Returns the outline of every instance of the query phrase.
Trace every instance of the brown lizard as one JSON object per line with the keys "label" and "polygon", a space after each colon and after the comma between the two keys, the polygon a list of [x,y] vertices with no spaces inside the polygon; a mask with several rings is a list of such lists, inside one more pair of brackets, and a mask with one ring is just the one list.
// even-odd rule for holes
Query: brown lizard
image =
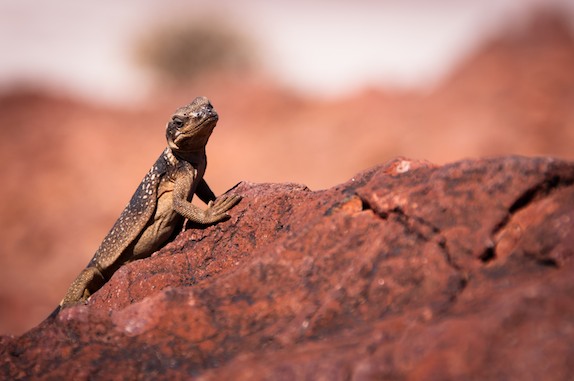
{"label": "brown lizard", "polygon": [[[199,96],[189,104],[176,110],[166,128],[167,146],[140,184],[128,204],[103,241],[86,268],[74,280],[60,304],[51,316],[55,316],[61,309],[85,300],[104,285],[118,268],[126,263],[149,256],[167,243],[173,233],[183,228],[185,219],[200,224],[213,224],[228,218],[227,211],[239,202],[242,197],[234,195],[217,198],[203,178],[207,165],[205,148],[209,138],[218,120],[218,115],[207,98]],[[209,206],[204,210],[190,203],[194,193]]]}

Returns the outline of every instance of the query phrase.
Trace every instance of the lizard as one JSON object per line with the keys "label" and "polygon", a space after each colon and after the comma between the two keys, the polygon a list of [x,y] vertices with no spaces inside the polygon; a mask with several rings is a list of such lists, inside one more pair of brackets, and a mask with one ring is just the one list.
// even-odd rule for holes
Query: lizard
{"label": "lizard", "polygon": [[[106,283],[117,269],[128,262],[147,257],[165,245],[173,235],[183,229],[186,219],[194,223],[205,225],[214,224],[229,218],[227,212],[241,200],[239,195],[222,196],[217,198],[203,177],[207,166],[206,145],[219,118],[218,114],[206,97],[197,97],[191,103],[176,110],[167,124],[166,129],[167,146],[142,181],[118,219],[103,240],[87,266],[70,285],[64,297],[57,308],[50,316],[56,316],[61,309],[83,302]],[[207,204],[207,209],[203,209],[191,203],[194,194]]]}

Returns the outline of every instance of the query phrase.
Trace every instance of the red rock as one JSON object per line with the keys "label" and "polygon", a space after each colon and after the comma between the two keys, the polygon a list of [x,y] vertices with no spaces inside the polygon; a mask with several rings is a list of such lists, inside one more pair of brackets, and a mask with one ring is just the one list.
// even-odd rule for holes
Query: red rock
{"label": "red rock", "polygon": [[[281,88],[268,77],[232,76],[215,73],[192,85],[154,89],[151,99],[132,107],[92,104],[46,89],[24,89],[18,87],[0,95],[0,157],[2,179],[0,199],[0,333],[21,334],[39,323],[61,299],[70,283],[89,260],[157,156],[165,148],[164,125],[171,112],[197,95],[206,94],[214,103],[222,118],[208,148],[209,166],[205,177],[218,195],[240,179],[273,182],[294,181],[304,183],[312,189],[322,189],[346,180],[356,172],[398,155],[423,158],[442,164],[466,157],[480,157],[513,153],[529,156],[551,156],[574,160],[574,41],[567,13],[541,14],[522,24],[510,23],[474,49],[434,88],[421,91],[400,91],[396,89],[367,89],[337,98],[317,99],[295,94]],[[155,278],[178,276],[169,273],[157,274]],[[138,149],[126,149],[126,141]]]}
{"label": "red rock", "polygon": [[187,379],[194,376],[204,380],[313,379],[387,379],[418,380],[477,379],[564,380],[574,373],[574,297],[574,186],[574,164],[550,158],[507,157],[454,163],[440,167],[400,158],[362,173],[347,182],[327,190],[315,192],[297,184],[240,184],[230,191],[245,196],[228,221],[205,229],[190,228],[153,256],[124,266],[84,305],[70,308],[21,336],[0,338],[0,379],[78,379]]}

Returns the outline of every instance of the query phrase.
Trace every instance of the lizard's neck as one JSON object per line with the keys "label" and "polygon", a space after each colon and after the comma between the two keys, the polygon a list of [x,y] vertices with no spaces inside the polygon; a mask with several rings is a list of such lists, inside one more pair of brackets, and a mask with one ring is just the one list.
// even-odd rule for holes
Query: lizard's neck
{"label": "lizard's neck", "polygon": [[169,161],[174,164],[178,161],[186,161],[193,164],[198,164],[202,163],[206,161],[206,155],[205,146],[201,149],[197,150],[189,150],[189,151],[177,149],[169,148],[167,150],[167,156]]}

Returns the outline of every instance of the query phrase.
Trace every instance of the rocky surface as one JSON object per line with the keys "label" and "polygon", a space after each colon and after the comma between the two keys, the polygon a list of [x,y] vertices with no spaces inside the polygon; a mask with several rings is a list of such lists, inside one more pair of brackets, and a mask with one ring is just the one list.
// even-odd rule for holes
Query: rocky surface
{"label": "rocky surface", "polygon": [[87,304],[71,308],[19,337],[2,337],[0,344],[0,379],[178,379],[293,380],[308,379],[475,380],[567,380],[574,372],[574,262],[574,163],[548,158],[507,157],[454,163],[442,166],[400,158],[357,175],[346,183],[315,193],[302,185],[241,183],[230,191],[245,196],[228,221],[205,229],[191,227],[153,256],[124,266]]}
{"label": "rocky surface", "polygon": [[150,99],[131,107],[92,104],[76,97],[67,98],[53,91],[25,92],[20,88],[0,95],[0,309],[0,334],[21,334],[38,324],[58,303],[74,278],[88,262],[148,170],[165,146],[164,125],[174,109],[203,93],[212,100],[221,118],[208,146],[208,166],[206,178],[217,195],[242,180],[254,182],[301,182],[314,190],[327,188],[345,181],[356,173],[397,156],[422,158],[441,165],[464,158],[518,154],[526,156],[550,156],[574,160],[574,40],[567,14],[540,15],[519,27],[509,27],[477,47],[434,88],[414,91],[373,88],[335,98],[321,99],[290,93],[268,78],[232,77],[219,74],[189,85],[155,89]]}

